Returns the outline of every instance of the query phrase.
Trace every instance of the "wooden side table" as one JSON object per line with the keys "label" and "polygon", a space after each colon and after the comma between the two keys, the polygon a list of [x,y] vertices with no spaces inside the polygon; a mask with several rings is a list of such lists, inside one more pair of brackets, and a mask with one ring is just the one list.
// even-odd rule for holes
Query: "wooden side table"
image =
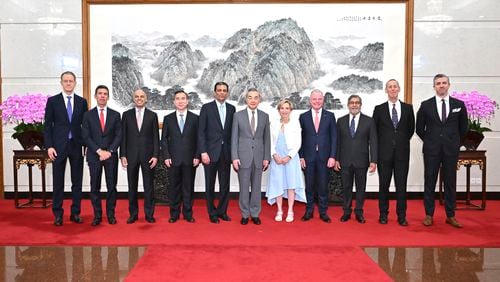
{"label": "wooden side table", "polygon": [[[46,199],[46,175],[45,173],[46,165],[51,162],[48,156],[47,151],[43,150],[14,150],[13,162],[14,182],[14,191],[15,207],[18,208],[30,207],[41,208],[46,208],[51,205],[51,201]],[[18,170],[23,165],[28,165],[29,196],[27,202],[20,203],[18,192]],[[33,174],[32,169],[36,164],[41,171],[42,199],[34,199],[33,192]]]}
{"label": "wooden side table", "polygon": [[[459,207],[456,209],[474,209],[485,210],[486,206],[486,166],[487,162],[485,150],[478,150],[476,151],[460,151],[457,164],[457,169],[458,171],[462,165],[466,168],[466,195],[465,200],[457,200],[457,204],[465,204],[465,207]],[[472,165],[478,165],[482,173],[482,179],[481,204],[476,204],[471,201],[470,182],[470,169]],[[443,202],[443,176],[440,170],[439,177],[439,202],[442,206]]]}

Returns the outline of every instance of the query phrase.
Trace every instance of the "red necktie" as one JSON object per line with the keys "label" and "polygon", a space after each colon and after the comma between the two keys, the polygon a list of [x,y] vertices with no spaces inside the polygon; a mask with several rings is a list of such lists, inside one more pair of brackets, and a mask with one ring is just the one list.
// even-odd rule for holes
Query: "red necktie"
{"label": "red necktie", "polygon": [[105,129],[105,125],[104,112],[103,114],[104,109],[100,109],[100,116],[99,116],[101,128],[102,130],[103,133]]}

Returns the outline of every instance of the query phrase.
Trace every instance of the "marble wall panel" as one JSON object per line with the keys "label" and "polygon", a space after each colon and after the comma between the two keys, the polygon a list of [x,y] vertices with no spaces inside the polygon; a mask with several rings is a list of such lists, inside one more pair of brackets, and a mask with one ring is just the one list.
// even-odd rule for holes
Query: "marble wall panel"
{"label": "marble wall panel", "polygon": [[75,72],[77,76],[82,76],[82,33],[80,24],[18,24],[14,25],[4,25],[0,28],[2,73],[3,78],[39,78],[58,77],[63,71],[68,70]]}
{"label": "marble wall panel", "polygon": [[53,0],[49,1],[31,0],[2,0],[0,4],[0,23],[49,23],[60,22],[70,23],[81,22],[81,0]]}
{"label": "marble wall panel", "polygon": [[500,20],[500,2],[496,0],[415,0],[414,3],[415,13],[414,17],[415,21],[483,21]]}

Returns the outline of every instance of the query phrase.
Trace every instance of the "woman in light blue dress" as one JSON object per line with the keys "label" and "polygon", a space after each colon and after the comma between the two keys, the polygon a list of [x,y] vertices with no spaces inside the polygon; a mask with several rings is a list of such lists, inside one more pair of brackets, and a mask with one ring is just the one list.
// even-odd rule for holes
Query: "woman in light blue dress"
{"label": "woman in light blue dress", "polygon": [[292,103],[284,98],[277,106],[280,116],[280,120],[272,122],[270,127],[271,133],[271,151],[272,159],[270,167],[266,196],[270,205],[277,204],[277,212],[275,217],[275,221],[283,221],[283,197],[288,198],[288,210],[286,218],[286,222],[292,222],[294,219],[293,205],[295,200],[303,202],[306,202],[304,176],[300,166],[298,151],[301,145],[301,128],[298,120],[289,118],[293,109]]}

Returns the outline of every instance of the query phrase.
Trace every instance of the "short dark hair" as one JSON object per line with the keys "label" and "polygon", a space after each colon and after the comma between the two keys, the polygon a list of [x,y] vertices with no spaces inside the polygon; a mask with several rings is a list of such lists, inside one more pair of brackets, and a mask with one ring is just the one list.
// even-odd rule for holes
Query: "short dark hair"
{"label": "short dark hair", "polygon": [[179,90],[175,91],[173,98],[175,99],[175,96],[180,93],[181,93],[185,94],[186,97],[189,101],[189,95],[183,90]]}
{"label": "short dark hair", "polygon": [[353,99],[357,99],[355,98],[359,99],[360,103],[361,104],[362,104],[362,100],[360,96],[356,94],[352,94],[354,95],[350,95],[348,98],[348,103]]}
{"label": "short dark hair", "polygon": [[450,80],[449,77],[447,75],[443,74],[439,73],[441,74],[436,74],[433,79],[433,86],[435,85],[435,81],[440,78],[446,78],[449,84]]}
{"label": "short dark hair", "polygon": [[225,82],[216,82],[214,86],[214,91],[216,91],[217,86],[221,86],[221,85],[226,87],[226,88],[229,93],[229,87],[227,83]]}
{"label": "short dark hair", "polygon": [[99,89],[103,89],[107,90],[108,96],[109,94],[109,90],[107,86],[103,85],[98,85],[95,90],[95,94],[96,96]]}
{"label": "short dark hair", "polygon": [[71,75],[74,79],[76,82],[76,76],[73,72],[69,71],[66,71],[62,73],[60,77],[61,81],[62,80],[64,75]]}

